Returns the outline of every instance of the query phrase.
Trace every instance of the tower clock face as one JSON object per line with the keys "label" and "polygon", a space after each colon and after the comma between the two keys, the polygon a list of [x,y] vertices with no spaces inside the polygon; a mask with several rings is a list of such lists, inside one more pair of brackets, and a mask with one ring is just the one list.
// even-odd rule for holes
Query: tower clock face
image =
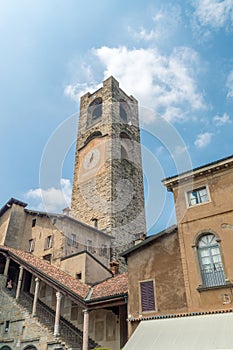
{"label": "tower clock face", "polygon": [[91,149],[85,156],[83,160],[83,165],[84,169],[89,170],[94,168],[99,163],[100,159],[100,150],[97,148],[93,148],[95,149]]}
{"label": "tower clock face", "polygon": [[92,141],[91,141],[87,148],[88,149],[83,149],[80,153],[80,160],[79,177],[79,181],[82,182],[88,180],[92,177],[94,177],[104,171],[105,157],[105,144],[102,139],[101,142],[98,140],[94,140]]}

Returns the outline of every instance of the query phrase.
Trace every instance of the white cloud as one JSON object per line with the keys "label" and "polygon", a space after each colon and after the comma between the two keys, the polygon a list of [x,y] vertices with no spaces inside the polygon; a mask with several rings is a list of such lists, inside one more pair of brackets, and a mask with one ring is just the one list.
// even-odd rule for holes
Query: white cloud
{"label": "white cloud", "polygon": [[197,53],[193,50],[186,47],[175,48],[169,57],[160,54],[157,49],[129,49],[125,47],[111,48],[105,46],[93,51],[105,68],[104,77],[106,78],[113,74],[119,81],[123,90],[132,94],[139,100],[142,105],[155,110],[153,117],[144,120],[144,122],[151,122],[155,119],[155,115],[158,114],[170,121],[184,120],[187,116],[190,110],[198,110],[204,108],[204,103],[202,95],[198,92],[197,83],[195,79],[199,68],[199,59]]}
{"label": "white cloud", "polygon": [[142,27],[137,31],[133,30],[130,26],[128,29],[129,32],[135,39],[140,40],[146,41],[157,40],[159,37],[159,33],[157,31],[153,30],[148,31],[143,27]]}
{"label": "white cloud", "polygon": [[194,16],[198,22],[199,25],[204,26],[208,26],[215,29],[232,26],[233,14],[233,0],[196,0],[191,3],[195,9]]}
{"label": "white cloud", "polygon": [[233,98],[233,69],[229,74],[228,76],[226,85],[228,89],[227,97],[229,98]]}
{"label": "white cloud", "polygon": [[214,116],[213,120],[216,126],[222,126],[226,124],[228,124],[232,122],[228,114],[226,113],[224,113],[223,116],[217,116],[219,115]]}
{"label": "white cloud", "polygon": [[78,103],[79,103],[80,97],[86,93],[89,92],[91,93],[97,90],[100,86],[101,85],[97,83],[93,81],[94,82],[86,83],[79,83],[79,82],[72,84],[70,84],[66,86],[64,91],[65,95],[72,99],[74,101]]}
{"label": "white cloud", "polygon": [[213,134],[209,132],[204,132],[206,133],[199,134],[196,139],[194,143],[197,148],[203,148],[207,146],[209,144],[210,144]]}
{"label": "white cloud", "polygon": [[71,183],[69,179],[64,179],[62,178],[60,182],[60,188],[53,187],[46,189],[37,188],[37,189],[29,189],[25,195],[26,200],[32,201],[28,205],[35,210],[51,212],[53,213],[55,212],[59,213],[61,210],[70,205],[71,194],[72,192],[72,187]]}
{"label": "white cloud", "polygon": [[[155,41],[159,43],[169,37],[169,38],[174,35],[178,27],[181,22],[181,10],[180,6],[171,4],[166,4],[166,8],[158,9],[155,14],[152,18],[153,23],[152,24],[151,29],[145,29],[144,27],[140,27],[139,30],[136,30],[131,27],[128,28],[129,32],[134,39],[148,42],[151,41]],[[147,23],[148,26],[151,25]]]}

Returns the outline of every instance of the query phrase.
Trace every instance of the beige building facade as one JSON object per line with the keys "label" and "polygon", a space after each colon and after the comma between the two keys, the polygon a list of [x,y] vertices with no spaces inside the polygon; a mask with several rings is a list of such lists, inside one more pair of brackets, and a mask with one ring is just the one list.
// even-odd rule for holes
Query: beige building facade
{"label": "beige building facade", "polygon": [[[124,252],[123,256],[127,259],[129,276],[128,314],[129,334],[133,333],[141,321],[176,318],[189,316],[233,311],[233,261],[231,249],[233,245],[233,199],[232,195],[233,185],[233,157],[231,156],[163,180],[164,184],[168,190],[173,192],[178,224],[150,237],[146,237],[144,241]],[[145,321],[136,336],[140,336],[140,332],[147,328]],[[128,343],[134,345],[136,340]]]}

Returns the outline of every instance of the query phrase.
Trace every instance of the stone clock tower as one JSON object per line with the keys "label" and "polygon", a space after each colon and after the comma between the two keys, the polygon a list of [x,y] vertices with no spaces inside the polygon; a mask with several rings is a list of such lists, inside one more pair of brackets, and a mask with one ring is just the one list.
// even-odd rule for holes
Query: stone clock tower
{"label": "stone clock tower", "polygon": [[127,95],[124,91],[120,89],[118,81],[111,77],[103,82],[103,87],[91,94],[87,93],[81,97],[79,122],[73,185],[71,208],[73,216],[80,221],[97,228],[114,237],[112,247],[112,260],[117,259],[120,252],[128,248],[139,235],[146,233],[142,171],[140,136],[138,112],[138,104],[135,98]]}

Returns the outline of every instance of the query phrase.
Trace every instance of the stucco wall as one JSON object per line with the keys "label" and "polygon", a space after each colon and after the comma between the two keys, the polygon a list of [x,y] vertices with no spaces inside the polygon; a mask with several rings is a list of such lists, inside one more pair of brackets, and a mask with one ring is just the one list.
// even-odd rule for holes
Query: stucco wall
{"label": "stucco wall", "polygon": [[[129,317],[133,317],[138,318],[140,315],[147,316],[162,314],[174,313],[187,310],[186,304],[184,284],[179,246],[177,231],[164,236],[137,250],[130,254],[128,258],[129,295],[128,302],[128,311]],[[148,313],[142,313],[140,305],[139,281],[154,279],[155,283],[155,288],[157,311]]]}
{"label": "stucco wall", "polygon": [[[181,252],[189,311],[196,311],[214,309],[227,309],[233,306],[232,286],[218,288],[211,288],[208,290],[198,290],[198,286],[202,285],[202,281],[197,251],[195,246],[198,236],[206,232],[214,233],[219,240],[225,274],[229,283],[233,283],[233,257],[232,253],[233,239],[233,203],[232,199],[233,187],[233,169],[227,169],[227,170],[203,176],[188,183],[182,184],[174,188],[174,195],[178,220]],[[185,196],[186,192],[192,190],[192,187],[197,188],[207,186],[209,190],[210,201],[187,208],[187,205]]]}

